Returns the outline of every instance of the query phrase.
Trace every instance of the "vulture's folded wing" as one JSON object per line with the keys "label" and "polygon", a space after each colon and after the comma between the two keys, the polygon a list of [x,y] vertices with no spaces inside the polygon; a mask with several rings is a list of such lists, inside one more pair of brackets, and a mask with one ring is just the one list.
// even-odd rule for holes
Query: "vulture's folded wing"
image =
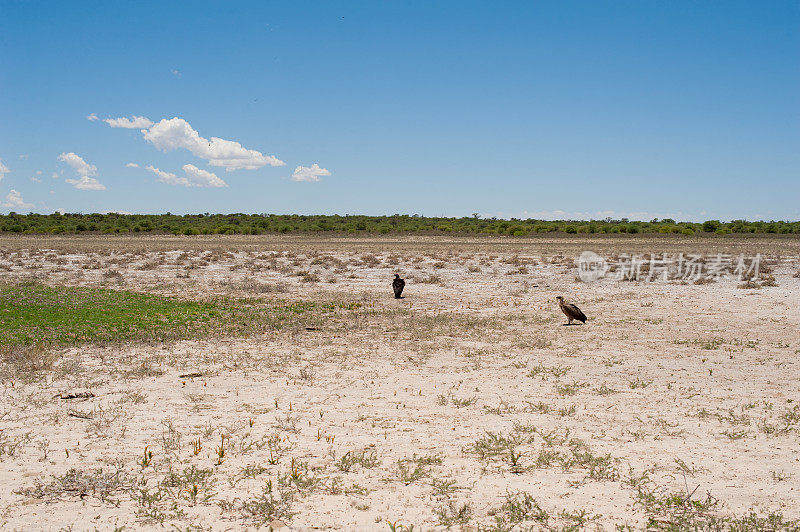
{"label": "vulture's folded wing", "polygon": [[585,322],[587,318],[583,312],[579,308],[573,304],[568,304],[564,306],[567,310],[570,317],[581,322]]}

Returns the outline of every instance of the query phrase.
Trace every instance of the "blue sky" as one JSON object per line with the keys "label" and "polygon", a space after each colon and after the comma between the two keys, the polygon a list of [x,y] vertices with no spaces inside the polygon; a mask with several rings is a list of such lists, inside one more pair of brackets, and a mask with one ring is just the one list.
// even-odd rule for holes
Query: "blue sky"
{"label": "blue sky", "polygon": [[606,217],[702,219],[800,219],[800,2],[739,2],[378,2],[33,2],[0,1],[0,212],[203,212],[470,215],[563,218]]}

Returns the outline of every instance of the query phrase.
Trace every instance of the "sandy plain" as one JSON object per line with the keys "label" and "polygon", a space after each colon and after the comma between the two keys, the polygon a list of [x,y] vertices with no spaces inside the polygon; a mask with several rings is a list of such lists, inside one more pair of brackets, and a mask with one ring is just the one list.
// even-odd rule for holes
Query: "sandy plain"
{"label": "sandy plain", "polygon": [[[332,311],[300,316],[295,324],[235,337],[213,336],[174,341],[70,346],[59,350],[53,368],[35,380],[3,370],[0,401],[0,528],[11,530],[177,529],[186,530],[294,529],[375,530],[681,529],[692,524],[758,529],[797,528],[800,515],[800,239],[774,236],[685,238],[672,236],[496,238],[417,236],[381,238],[266,236],[240,237],[63,237],[0,237],[0,283],[11,284],[32,280],[49,285],[104,287],[200,300],[220,297],[329,304]],[[718,256],[761,256],[762,272],[775,280],[751,289],[731,274],[717,280],[579,281],[574,259],[585,249],[612,260],[628,254],[701,254],[708,265]],[[559,294],[579,305],[589,317],[587,324],[567,327],[554,299]],[[390,285],[394,271],[408,280],[403,300],[392,299]],[[61,399],[61,393],[92,392],[89,398]]]}

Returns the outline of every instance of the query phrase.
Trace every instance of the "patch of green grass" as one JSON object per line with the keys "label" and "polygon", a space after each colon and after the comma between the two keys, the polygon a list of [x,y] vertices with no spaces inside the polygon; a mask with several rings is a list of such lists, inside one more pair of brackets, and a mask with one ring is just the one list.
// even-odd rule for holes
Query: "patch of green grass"
{"label": "patch of green grass", "polygon": [[105,289],[85,288],[51,287],[31,283],[0,287],[0,343],[29,345],[35,343],[73,344],[86,342],[137,339],[143,337],[159,338],[175,332],[186,332],[190,326],[209,322],[221,317],[221,311],[213,305],[172,299],[157,296]]}
{"label": "patch of green grass", "polygon": [[310,321],[321,314],[342,310],[355,310],[361,306],[357,303],[325,303],[284,301],[234,300],[226,299],[210,302],[200,302],[140,293],[97,288],[50,286],[34,283],[0,285],[0,345],[30,345],[34,344],[67,345],[98,342],[143,341],[166,341],[211,334],[218,335],[244,335],[266,329],[278,328],[289,322],[295,323],[300,315],[305,315]]}

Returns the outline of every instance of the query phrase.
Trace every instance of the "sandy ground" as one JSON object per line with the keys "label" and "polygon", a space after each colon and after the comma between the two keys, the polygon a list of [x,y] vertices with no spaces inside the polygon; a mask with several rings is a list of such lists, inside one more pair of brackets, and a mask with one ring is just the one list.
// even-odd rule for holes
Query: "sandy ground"
{"label": "sandy ground", "polygon": [[[780,512],[787,519],[800,519],[800,314],[799,244],[796,238],[687,239],[650,237],[578,239],[312,239],[271,237],[115,239],[111,238],[0,238],[0,282],[34,279],[51,284],[102,286],[197,298],[221,295],[323,301],[342,299],[361,302],[363,308],[330,324],[271,331],[257,337],[189,340],[172,344],[87,346],[63,350],[54,369],[41,379],[4,377],[0,399],[0,528],[11,530],[92,530],[158,528],[237,530],[244,528],[375,530],[483,529],[564,528],[584,529],[645,528],[653,514],[642,497],[676,494],[725,517]],[[574,258],[586,248],[605,256],[641,252],[760,253],[778,285],[746,290],[733,278],[700,284],[679,281],[580,283]],[[524,492],[533,497],[544,514],[517,521],[505,501]],[[567,327],[554,299],[559,294],[579,305],[589,317],[587,324]],[[407,278],[405,299],[392,300],[390,285],[394,271]],[[60,399],[60,392],[92,391],[94,398]]]}

